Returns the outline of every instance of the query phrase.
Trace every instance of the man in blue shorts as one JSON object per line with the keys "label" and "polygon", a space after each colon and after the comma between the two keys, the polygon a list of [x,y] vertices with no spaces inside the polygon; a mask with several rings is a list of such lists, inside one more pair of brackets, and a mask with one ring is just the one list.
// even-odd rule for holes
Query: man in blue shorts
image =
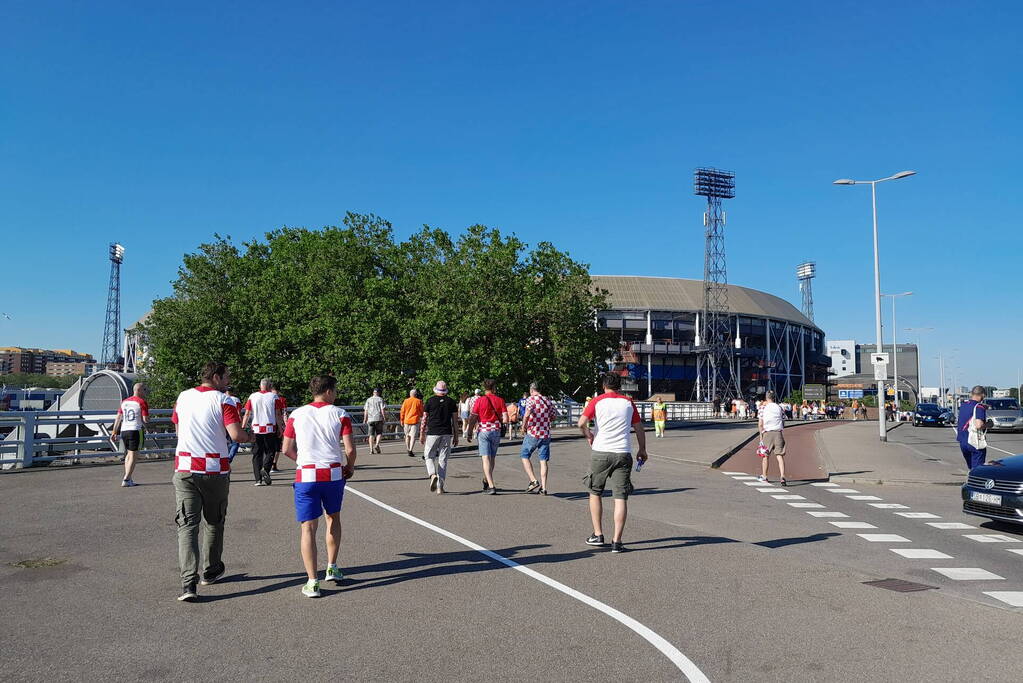
{"label": "man in blue shorts", "polygon": [[326,542],[328,561],[325,579],[337,583],[343,581],[343,574],[336,564],[340,546],[341,534],[340,513],[346,481],[353,475],[357,455],[352,436],[351,418],[345,410],[333,405],[336,398],[336,378],[328,376],[318,376],[309,381],[313,402],[292,412],[284,431],[283,454],[296,461],[296,477],[293,485],[296,516],[301,526],[301,552],[308,579],[301,592],[308,598],[320,597],[317,563],[316,535],[319,519],[325,512],[327,517]]}

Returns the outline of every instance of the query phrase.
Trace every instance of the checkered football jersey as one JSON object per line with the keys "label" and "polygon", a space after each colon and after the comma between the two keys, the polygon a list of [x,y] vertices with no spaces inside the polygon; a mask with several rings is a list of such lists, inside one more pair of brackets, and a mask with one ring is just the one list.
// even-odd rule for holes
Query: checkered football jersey
{"label": "checkered football jersey", "polygon": [[143,418],[148,416],[148,406],[145,400],[135,396],[131,396],[121,402],[117,413],[122,416],[122,421],[120,427],[121,431],[143,430],[144,426]]}
{"label": "checkered football jersey", "polygon": [[507,409],[504,400],[500,397],[493,394],[485,394],[478,397],[470,411],[479,417],[479,431],[483,432],[490,431],[500,431],[502,420],[500,416],[506,413]]}
{"label": "checkered football jersey", "polygon": [[271,391],[259,391],[250,395],[245,405],[245,411],[252,411],[252,429],[255,434],[275,433],[277,429],[276,415],[278,410],[282,412],[286,410],[286,403],[279,395]]}
{"label": "checkered football jersey", "polygon": [[526,400],[525,411],[530,416],[526,425],[527,434],[536,438],[545,439],[550,437],[551,421],[558,414],[555,406],[551,400],[541,395],[531,396]]}
{"label": "checkered football jersey", "polygon": [[342,477],[341,468],[348,463],[341,438],[346,434],[352,434],[352,423],[349,414],[342,408],[324,402],[314,402],[293,411],[286,424],[283,437],[295,440],[297,453],[295,482],[341,481]]}
{"label": "checkered football jersey", "polygon": [[205,474],[228,474],[230,470],[227,439],[225,426],[241,422],[237,407],[230,402],[227,395],[210,387],[201,386],[182,392],[177,399],[171,421],[177,425],[177,438],[175,471]]}

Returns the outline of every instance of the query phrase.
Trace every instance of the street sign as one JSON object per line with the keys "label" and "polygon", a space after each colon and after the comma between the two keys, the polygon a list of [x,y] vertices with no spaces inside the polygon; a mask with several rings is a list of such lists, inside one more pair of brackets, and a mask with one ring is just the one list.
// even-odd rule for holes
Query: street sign
{"label": "street sign", "polygon": [[804,400],[822,401],[826,399],[826,389],[825,385],[819,384],[808,384],[803,386],[803,396]]}
{"label": "street sign", "polygon": [[881,353],[876,352],[871,354],[871,364],[876,366],[879,365],[887,365],[889,362],[889,353],[885,352]]}
{"label": "street sign", "polygon": [[839,391],[839,399],[862,399],[864,395],[864,391],[861,389],[843,389]]}
{"label": "street sign", "polygon": [[874,379],[878,381],[883,381],[888,379],[887,367],[887,363],[883,363],[879,364],[874,364]]}

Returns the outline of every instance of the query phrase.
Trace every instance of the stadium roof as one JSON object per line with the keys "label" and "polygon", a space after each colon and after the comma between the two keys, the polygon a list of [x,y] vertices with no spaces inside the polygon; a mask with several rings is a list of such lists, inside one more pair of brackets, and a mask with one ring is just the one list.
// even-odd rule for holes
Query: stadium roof
{"label": "stadium roof", "polygon": [[[591,279],[595,287],[609,291],[612,310],[697,311],[703,308],[703,280],[659,277],[592,275]],[[814,323],[807,318],[793,305],[781,298],[761,291],[728,284],[728,302],[731,312],[741,315],[770,318],[788,321],[819,329]]]}

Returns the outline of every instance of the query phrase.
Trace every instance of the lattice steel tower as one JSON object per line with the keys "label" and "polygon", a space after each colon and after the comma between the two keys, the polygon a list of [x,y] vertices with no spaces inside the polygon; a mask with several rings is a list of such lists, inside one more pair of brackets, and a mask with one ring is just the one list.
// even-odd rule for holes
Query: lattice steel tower
{"label": "lattice steel tower", "polygon": [[697,399],[702,401],[701,386],[706,387],[708,398],[740,396],[738,375],[735,371],[734,352],[729,314],[724,236],[725,214],[722,208],[722,199],[734,198],[734,173],[712,168],[697,168],[694,174],[694,194],[707,198],[707,208],[704,215],[705,237],[704,296],[701,327],[702,351],[698,358]]}
{"label": "lattice steel tower", "polygon": [[124,247],[117,243],[111,243],[109,247],[109,257],[111,265],[101,357],[101,364],[117,363],[120,358],[121,327],[120,322],[120,267],[123,262]]}
{"label": "lattice steel tower", "polygon": [[804,262],[797,266],[796,272],[802,297],[802,312],[812,323],[814,320],[814,313],[812,287],[812,281],[816,276],[815,262]]}

